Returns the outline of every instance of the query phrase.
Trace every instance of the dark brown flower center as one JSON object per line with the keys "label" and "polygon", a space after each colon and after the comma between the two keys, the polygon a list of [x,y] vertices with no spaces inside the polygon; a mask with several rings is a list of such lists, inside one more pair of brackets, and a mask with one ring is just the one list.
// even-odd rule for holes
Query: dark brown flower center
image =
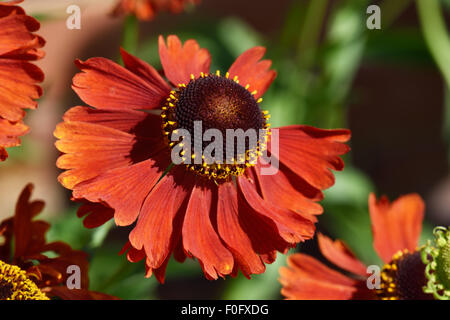
{"label": "dark brown flower center", "polygon": [[[170,146],[174,147],[180,144],[173,142],[178,139],[172,139],[174,133],[179,133],[183,130],[188,133],[191,139],[189,153],[183,161],[192,171],[216,180],[226,179],[230,175],[238,175],[257,158],[267,139],[267,130],[269,126],[266,121],[269,117],[267,113],[260,110],[259,104],[262,99],[257,101],[254,97],[255,92],[249,92],[247,87],[240,85],[237,77],[231,79],[218,75],[207,75],[203,75],[196,79],[192,78],[188,84],[180,84],[177,90],[172,91],[162,112],[163,124],[163,131],[169,140]],[[209,158],[205,156],[213,149],[212,155],[214,160],[208,162]],[[212,143],[221,148],[211,148]],[[216,141],[220,137],[222,141]],[[222,159],[220,162],[215,159]],[[181,155],[185,156],[182,151]]]}
{"label": "dark brown flower center", "polygon": [[251,93],[239,84],[232,80],[224,77],[214,76],[208,76],[189,82],[185,89],[180,91],[175,111],[176,117],[180,128],[184,128],[193,134],[194,132],[194,121],[202,121],[202,127],[203,131],[210,129],[219,129],[225,137],[227,129],[241,129],[245,131],[252,129],[257,132],[264,127],[264,119],[258,104]]}
{"label": "dark brown flower center", "polygon": [[0,300],[6,300],[11,297],[11,296],[13,293],[13,285],[10,283],[3,280],[0,280]]}
{"label": "dark brown flower center", "polygon": [[433,299],[432,295],[424,293],[423,289],[426,284],[425,270],[425,266],[422,261],[420,252],[416,250],[415,252],[411,253],[406,250],[403,250],[394,255],[392,261],[384,266],[381,275],[382,278],[381,289],[376,292],[381,299],[415,300],[424,300]]}

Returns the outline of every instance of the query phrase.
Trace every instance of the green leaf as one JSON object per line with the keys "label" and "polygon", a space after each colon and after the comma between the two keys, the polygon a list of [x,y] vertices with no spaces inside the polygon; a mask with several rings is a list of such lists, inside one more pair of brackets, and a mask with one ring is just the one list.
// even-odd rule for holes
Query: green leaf
{"label": "green leaf", "polygon": [[286,265],[287,255],[285,255],[278,253],[276,261],[272,264],[266,266],[266,271],[262,274],[256,275],[252,275],[252,279],[247,279],[241,273],[237,278],[228,280],[228,285],[223,296],[223,299],[234,300],[260,300],[279,299],[280,295],[281,285],[278,281],[279,275],[279,268]]}

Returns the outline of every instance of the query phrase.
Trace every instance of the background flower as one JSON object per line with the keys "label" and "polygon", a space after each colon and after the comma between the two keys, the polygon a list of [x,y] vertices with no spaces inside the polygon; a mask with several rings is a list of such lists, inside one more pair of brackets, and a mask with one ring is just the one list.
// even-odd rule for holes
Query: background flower
{"label": "background flower", "polygon": [[290,299],[355,299],[390,299],[413,300],[431,299],[431,295],[424,293],[423,288],[426,284],[425,277],[425,266],[422,261],[418,243],[422,227],[425,207],[422,199],[416,193],[400,197],[391,204],[386,197],[376,200],[375,195],[371,194],[369,198],[369,207],[374,237],[374,248],[385,264],[382,269],[380,288],[368,288],[368,269],[341,240],[333,241],[329,238],[319,233],[317,238],[322,255],[336,266],[350,274],[346,275],[332,269],[315,259],[307,255],[299,253],[290,256],[288,260],[289,268],[280,268],[283,295]]}
{"label": "background flower", "polygon": [[179,13],[183,11],[188,4],[195,5],[193,4],[198,4],[201,0],[119,0],[113,12],[113,15],[119,15],[134,14],[138,19],[143,20],[152,20],[158,12],[164,11],[168,11],[172,13]]}
{"label": "background flower", "polygon": [[13,1],[8,3],[0,2],[0,161],[5,160],[8,156],[5,148],[16,146],[20,144],[19,137],[27,133],[29,129],[22,121],[25,115],[24,109],[34,109],[38,106],[36,101],[42,94],[42,89],[36,84],[43,81],[44,75],[40,69],[29,61],[37,60],[45,56],[41,49],[45,42],[43,38],[33,33],[40,28],[39,22],[32,17],[28,16],[22,8],[16,5],[23,1]]}
{"label": "background flower", "polygon": [[[0,285],[1,299],[10,297],[16,289],[11,288],[4,282],[7,270],[15,268],[28,279],[16,281],[29,281],[31,286],[35,286],[50,297],[55,296],[65,299],[113,299],[113,297],[100,293],[89,291],[88,262],[86,253],[71,248],[68,244],[61,241],[51,242],[46,242],[46,234],[51,225],[41,220],[34,220],[44,207],[44,202],[39,200],[29,201],[33,187],[30,183],[24,189],[18,199],[14,216],[0,223],[0,236],[3,240],[0,246],[0,261],[6,269],[2,267],[0,273]],[[79,267],[81,289],[69,289],[66,285],[70,275],[67,271],[68,267],[73,265]],[[46,298],[41,294],[40,298]],[[15,283],[14,287],[19,285]]]}

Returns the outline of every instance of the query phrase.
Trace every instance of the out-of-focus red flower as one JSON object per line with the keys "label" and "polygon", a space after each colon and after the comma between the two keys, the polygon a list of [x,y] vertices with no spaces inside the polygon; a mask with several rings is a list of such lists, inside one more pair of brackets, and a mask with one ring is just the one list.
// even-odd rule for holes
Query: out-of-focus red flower
{"label": "out-of-focus red flower", "polygon": [[[0,299],[20,298],[17,293],[22,294],[22,299],[31,298],[26,292],[21,293],[17,291],[20,286],[20,280],[26,281],[35,288],[31,296],[35,295],[39,298],[46,298],[44,292],[50,297],[55,296],[65,299],[110,299],[115,298],[104,294],[88,291],[89,280],[88,275],[88,262],[86,253],[73,249],[67,244],[60,241],[47,243],[45,236],[50,227],[48,223],[41,220],[34,220],[44,207],[44,202],[39,200],[29,201],[33,187],[30,183],[24,189],[19,197],[16,207],[16,211],[14,216],[0,223],[0,236],[3,240],[0,246]],[[81,289],[69,289],[66,285],[69,276],[68,267],[73,265],[79,267]],[[49,252],[52,252],[53,257],[49,257]],[[35,293],[40,291],[43,295]],[[14,283],[15,279],[19,283]]]}
{"label": "out-of-focus red flower", "polygon": [[282,288],[282,294],[289,299],[331,299],[335,300],[382,299],[402,299],[406,300],[425,299],[431,299],[432,296],[423,292],[423,287],[426,283],[425,274],[425,266],[422,262],[418,244],[422,228],[425,206],[420,196],[416,194],[411,194],[400,197],[391,204],[385,196],[377,201],[373,193],[369,198],[369,208],[372,225],[374,249],[385,264],[381,270],[380,287],[372,289],[367,286],[368,275],[367,268],[352,252],[345,243],[339,240],[333,241],[329,238],[319,233],[318,242],[321,252],[326,259],[346,273],[335,270],[329,267],[310,256],[300,253],[293,254],[288,259],[288,268],[284,267],[280,269]]}
{"label": "out-of-focus red flower", "polygon": [[[279,171],[273,175],[261,174],[262,163],[251,164],[248,159],[249,149],[235,157],[246,161],[242,164],[209,164],[193,151],[189,158],[200,160],[200,164],[187,164],[186,158],[182,164],[172,165],[171,154],[180,144],[170,142],[177,130],[183,128],[192,133],[193,121],[202,121],[203,129],[216,128],[225,135],[226,129],[264,129],[269,131],[265,137],[270,137],[268,112],[260,110],[261,98],[277,75],[271,68],[271,60],[262,60],[266,48],[256,47],[242,53],[223,76],[218,72],[210,74],[211,57],[208,51],[199,47],[195,40],[188,40],[184,44],[175,36],[169,36],[166,42],[161,35],[159,39],[159,54],[167,82],[151,65],[121,50],[125,68],[105,58],[92,58],[84,62],[77,60],[76,65],[83,71],[73,78],[73,88],[82,100],[92,107],[79,106],[72,108],[64,115],[64,121],[55,129],[56,146],[64,154],[57,160],[57,167],[67,170],[58,177],[63,186],[72,190],[74,200],[83,202],[78,214],[85,217],[85,227],[96,227],[113,218],[119,227],[137,223],[129,236],[129,242],[124,248],[130,261],[146,260],[147,277],[154,273],[161,283],[171,254],[178,262],[187,258],[197,258],[208,280],[237,274],[239,269],[248,277],[265,271],[265,263],[273,263],[277,251],[283,252],[314,235],[316,216],[322,213],[322,207],[316,202],[323,198],[322,190],[334,184],[333,170],[343,170],[344,164],[340,157],[350,149],[345,143],[350,137],[349,130],[326,130],[300,125],[279,128]],[[258,142],[258,148],[266,147],[272,152],[271,140]]]}
{"label": "out-of-focus red flower", "polygon": [[25,115],[24,109],[34,109],[38,106],[36,101],[42,94],[42,89],[36,84],[43,81],[44,75],[42,71],[29,61],[37,60],[45,56],[41,49],[45,42],[40,36],[33,33],[40,28],[39,22],[32,17],[26,15],[23,9],[17,5],[20,1],[13,1],[9,2],[0,2],[0,161],[3,161],[9,156],[5,148],[21,145],[19,137],[27,133],[29,129],[22,121]]}
{"label": "out-of-focus red flower", "polygon": [[200,3],[200,0],[120,0],[116,6],[113,11],[113,15],[118,16],[130,14],[134,14],[138,19],[143,20],[153,20],[159,11],[160,12],[167,11],[175,14],[180,13],[185,9],[188,4],[196,5],[196,4]]}

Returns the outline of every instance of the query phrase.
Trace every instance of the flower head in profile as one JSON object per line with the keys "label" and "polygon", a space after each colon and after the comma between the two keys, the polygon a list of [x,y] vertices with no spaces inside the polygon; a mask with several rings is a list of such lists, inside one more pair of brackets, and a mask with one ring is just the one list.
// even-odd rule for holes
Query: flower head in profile
{"label": "flower head in profile", "polygon": [[[172,254],[178,262],[188,258],[197,258],[208,280],[237,274],[240,269],[245,276],[264,272],[266,264],[275,261],[277,251],[283,252],[314,235],[316,216],[323,211],[317,202],[323,198],[322,190],[334,184],[333,170],[342,170],[344,165],[340,156],[350,150],[345,143],[350,135],[348,130],[325,130],[299,125],[270,129],[268,112],[261,109],[262,97],[276,76],[269,60],[262,60],[266,49],[259,47],[249,49],[237,58],[227,72],[210,73],[211,54],[191,39],[182,44],[177,36],[169,36],[166,42],[161,35],[159,39],[159,53],[165,78],[153,67],[122,50],[123,67],[105,58],[93,58],[75,63],[83,71],[73,78],[73,88],[82,100],[91,107],[79,106],[69,109],[55,131],[57,148],[63,153],[57,161],[58,167],[67,170],[58,177],[62,185],[73,191],[73,198],[83,203],[78,212],[78,216],[86,216],[85,227],[96,227],[113,218],[118,226],[135,225],[124,248],[130,261],[146,260],[147,276],[153,274],[163,282],[166,266]],[[227,131],[262,132],[252,143],[243,143],[240,148],[235,139],[214,140],[215,151],[229,151],[230,161],[209,161],[205,156],[212,145],[203,141],[188,143],[176,139],[181,130],[190,135],[205,134],[210,130],[225,138]],[[273,162],[280,165],[270,174],[263,174],[262,153],[271,155]]]}
{"label": "flower head in profile", "polygon": [[8,2],[0,2],[0,161],[3,161],[9,156],[5,148],[21,145],[19,137],[27,133],[29,129],[22,121],[25,115],[24,109],[35,109],[37,105],[36,101],[42,94],[42,89],[36,84],[43,81],[44,76],[42,71],[29,61],[37,60],[45,56],[41,49],[45,42],[40,36],[33,33],[40,28],[39,22],[32,17],[26,15],[23,9],[16,5],[22,1],[12,1]]}
{"label": "flower head in profile", "polygon": [[[99,293],[88,291],[88,262],[86,253],[73,249],[66,243],[59,241],[47,243],[45,236],[50,227],[48,223],[41,220],[33,220],[43,209],[45,203],[39,200],[29,201],[33,187],[30,183],[24,189],[19,197],[16,207],[15,215],[0,223],[0,282],[0,300],[46,300],[54,296],[64,299],[110,299],[114,297]],[[69,266],[77,266],[80,271],[80,279],[81,289],[70,289],[66,286],[69,275],[67,271]],[[49,258],[49,252],[53,253]]]}
{"label": "flower head in profile", "polygon": [[158,13],[158,12],[162,12],[167,11],[175,14],[180,13],[185,9],[187,5],[191,4],[192,5],[198,4],[201,0],[120,0],[117,4],[113,11],[113,16],[120,16],[124,15],[131,14],[135,15],[139,20],[153,20]]}
{"label": "flower head in profile", "polygon": [[419,238],[421,233],[425,207],[424,203],[420,196],[416,194],[405,195],[390,203],[386,197],[376,200],[375,195],[371,194],[369,198],[369,208],[372,225],[374,249],[385,264],[381,269],[379,286],[372,289],[368,282],[375,285],[369,278],[367,266],[356,257],[343,241],[338,240],[334,241],[319,233],[318,240],[320,251],[327,260],[347,273],[341,272],[329,267],[310,256],[300,253],[293,254],[288,259],[288,268],[284,267],[280,269],[282,289],[282,294],[289,299],[342,299],[346,300],[355,299],[391,299],[412,300],[431,299],[432,295],[425,293],[423,288],[426,284],[425,271],[425,265],[422,260],[422,249],[418,247]]}

